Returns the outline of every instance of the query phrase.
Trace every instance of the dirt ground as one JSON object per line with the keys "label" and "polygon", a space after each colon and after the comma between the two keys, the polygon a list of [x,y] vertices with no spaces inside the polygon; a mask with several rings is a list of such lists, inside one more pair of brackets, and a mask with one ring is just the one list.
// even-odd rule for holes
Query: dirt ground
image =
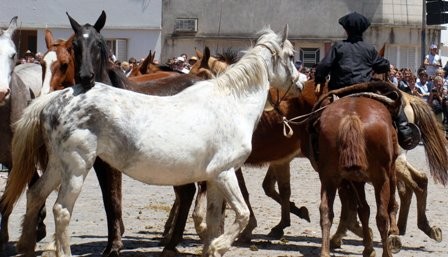
{"label": "dirt ground", "polygon": [[[311,219],[310,223],[293,216],[290,227],[285,230],[285,237],[281,240],[272,240],[266,237],[272,227],[279,221],[280,211],[279,205],[264,194],[261,185],[267,168],[245,168],[244,172],[255,214],[258,220],[258,226],[254,232],[252,244],[233,246],[225,256],[283,257],[290,256],[319,256],[321,236],[319,222],[319,194],[320,186],[317,174],[306,159],[295,159],[292,163],[292,200],[299,206],[307,206],[310,212]],[[159,244],[165,221],[174,198],[172,187],[151,186],[143,184],[128,177],[124,177],[123,214],[126,230],[123,240],[125,245],[121,255],[125,257],[144,256],[159,256],[162,250]],[[77,256],[100,257],[107,240],[107,230],[105,214],[101,198],[101,193],[94,172],[90,172],[82,192],[76,204],[70,226],[71,234],[72,253]],[[407,234],[401,237],[403,248],[396,256],[448,256],[448,247],[446,238],[440,244],[430,239],[416,227],[415,197],[411,206]],[[439,226],[445,234],[448,230],[448,200],[446,190],[443,186],[434,184],[430,178],[427,214],[431,224]],[[183,242],[179,247],[180,256],[200,256],[202,245],[194,229],[190,214]],[[20,223],[24,210],[25,198],[23,195],[13,213],[10,223],[10,237],[12,241],[3,255],[14,256],[14,245],[20,233]],[[363,248],[361,239],[349,233],[342,248],[333,252],[331,256],[361,256]],[[374,201],[371,186],[368,186],[368,194],[371,211],[370,223],[373,230],[377,257],[382,254],[378,231],[375,224],[376,207]],[[428,172],[422,145],[408,153],[408,160],[417,167]],[[57,193],[52,193],[47,202],[47,231],[50,236],[54,230],[52,208]],[[339,200],[335,201],[335,221],[331,232],[336,230],[340,208]],[[38,246],[38,255],[51,237],[47,236]],[[7,174],[2,171],[0,180],[3,184]]]}

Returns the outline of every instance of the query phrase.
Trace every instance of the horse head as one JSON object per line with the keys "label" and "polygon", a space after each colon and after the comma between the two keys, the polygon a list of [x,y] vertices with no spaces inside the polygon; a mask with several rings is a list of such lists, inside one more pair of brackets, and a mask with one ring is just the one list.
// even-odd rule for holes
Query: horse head
{"label": "horse head", "polygon": [[9,85],[11,80],[12,72],[13,72],[16,60],[16,48],[14,42],[12,41],[12,37],[17,27],[17,15],[11,19],[9,26],[6,30],[0,30],[0,105],[3,105],[8,97],[9,97],[10,91]]}
{"label": "horse head", "polygon": [[75,84],[75,71],[72,47],[73,36],[66,40],[59,39],[55,41],[50,30],[47,29],[45,33],[45,40],[47,48],[47,52],[43,56],[41,63],[43,71],[43,80],[42,95],[56,90],[60,90]]}
{"label": "horse head", "polygon": [[267,69],[269,80],[271,86],[282,90],[291,91],[295,91],[303,89],[303,85],[298,81],[299,74],[294,65],[294,53],[293,46],[287,38],[288,34],[288,25],[286,25],[282,33],[278,34],[274,33],[270,28],[266,28],[259,32],[259,37],[254,48],[260,49],[259,52],[261,58],[263,58]]}
{"label": "horse head", "polygon": [[95,81],[108,81],[107,69],[107,65],[110,64],[109,59],[110,51],[107,47],[104,39],[100,32],[105,25],[106,15],[104,11],[102,11],[101,15],[93,26],[88,23],[82,26],[67,13],[71,26],[75,33],[72,44],[73,48],[76,74],[75,77],[76,82],[82,84],[87,89],[91,88],[94,84]]}

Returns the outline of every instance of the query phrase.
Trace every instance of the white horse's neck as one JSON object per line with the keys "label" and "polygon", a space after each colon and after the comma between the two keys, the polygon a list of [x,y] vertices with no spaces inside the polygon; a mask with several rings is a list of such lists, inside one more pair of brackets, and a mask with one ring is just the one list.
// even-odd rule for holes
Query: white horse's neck
{"label": "white horse's neck", "polygon": [[224,94],[224,96],[234,98],[233,102],[238,111],[245,117],[248,124],[252,124],[255,126],[259,120],[266,103],[270,84],[269,77],[273,64],[272,60],[273,56],[272,50],[265,46],[256,46],[249,52],[237,63],[220,76],[214,79],[217,84],[217,90]]}

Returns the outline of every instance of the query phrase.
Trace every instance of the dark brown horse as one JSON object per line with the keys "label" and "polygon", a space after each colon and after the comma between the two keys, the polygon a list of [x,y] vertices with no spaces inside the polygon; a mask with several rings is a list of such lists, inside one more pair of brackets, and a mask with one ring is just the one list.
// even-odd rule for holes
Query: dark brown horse
{"label": "dark brown horse", "polygon": [[323,110],[317,123],[313,127],[316,131],[318,138],[317,147],[314,151],[317,171],[321,182],[320,222],[322,230],[322,244],[321,257],[330,257],[330,228],[334,218],[333,204],[337,190],[344,184],[349,184],[354,193],[344,195],[350,197],[357,197],[358,201],[357,207],[363,230],[364,251],[362,256],[372,256],[374,253],[372,237],[369,230],[369,220],[370,210],[366,200],[364,186],[366,182],[371,182],[374,188],[377,206],[377,224],[383,245],[383,256],[393,256],[388,243],[390,230],[395,230],[395,234],[399,233],[393,215],[396,203],[394,197],[396,186],[395,161],[399,152],[396,133],[389,110],[381,102],[365,97],[345,97],[330,104]]}
{"label": "dark brown horse", "polygon": [[[202,80],[199,77],[190,75],[170,76],[164,78],[144,81],[139,83],[133,82],[124,76],[123,72],[107,60],[108,53],[106,49],[104,40],[99,33],[104,25],[105,21],[105,13],[103,12],[96,22],[94,26],[88,25],[81,26],[73,19],[69,17],[70,22],[75,32],[70,44],[58,44],[57,55],[57,60],[51,65],[54,69],[54,73],[51,77],[53,88],[61,87],[65,87],[75,80],[78,83],[85,83],[89,84],[93,76],[96,81],[107,83],[113,86],[127,89],[147,94],[166,95],[172,95],[177,93],[197,81]],[[108,228],[108,244],[103,254],[104,256],[117,255],[123,246],[121,236],[124,231],[124,227],[121,214],[121,173],[113,170],[114,169],[97,157],[94,168],[98,178],[103,195],[103,201],[106,209]],[[188,216],[188,208],[183,206],[184,203],[191,202],[196,190],[194,183],[187,185],[174,187],[175,192],[182,190],[183,193],[178,195],[181,200],[180,217]],[[172,243],[168,242],[165,248],[167,252],[173,251],[180,240],[175,236]],[[74,66],[68,65],[59,62],[60,53],[63,56],[69,56]],[[86,42],[82,35],[84,32],[93,35],[88,39],[93,41],[94,45],[99,47],[84,47],[92,42]],[[179,226],[172,234],[181,236],[185,226]],[[82,58],[82,51],[86,51],[88,57],[95,56],[99,59]],[[78,67],[89,67],[83,70]],[[181,219],[178,223],[182,223]]]}

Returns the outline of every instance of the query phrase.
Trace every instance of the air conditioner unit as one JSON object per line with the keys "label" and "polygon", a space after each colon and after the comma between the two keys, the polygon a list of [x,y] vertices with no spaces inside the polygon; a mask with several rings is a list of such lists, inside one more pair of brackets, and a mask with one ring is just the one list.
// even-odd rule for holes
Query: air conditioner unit
{"label": "air conditioner unit", "polygon": [[198,23],[198,19],[196,18],[177,18],[175,22],[175,32],[197,32]]}

